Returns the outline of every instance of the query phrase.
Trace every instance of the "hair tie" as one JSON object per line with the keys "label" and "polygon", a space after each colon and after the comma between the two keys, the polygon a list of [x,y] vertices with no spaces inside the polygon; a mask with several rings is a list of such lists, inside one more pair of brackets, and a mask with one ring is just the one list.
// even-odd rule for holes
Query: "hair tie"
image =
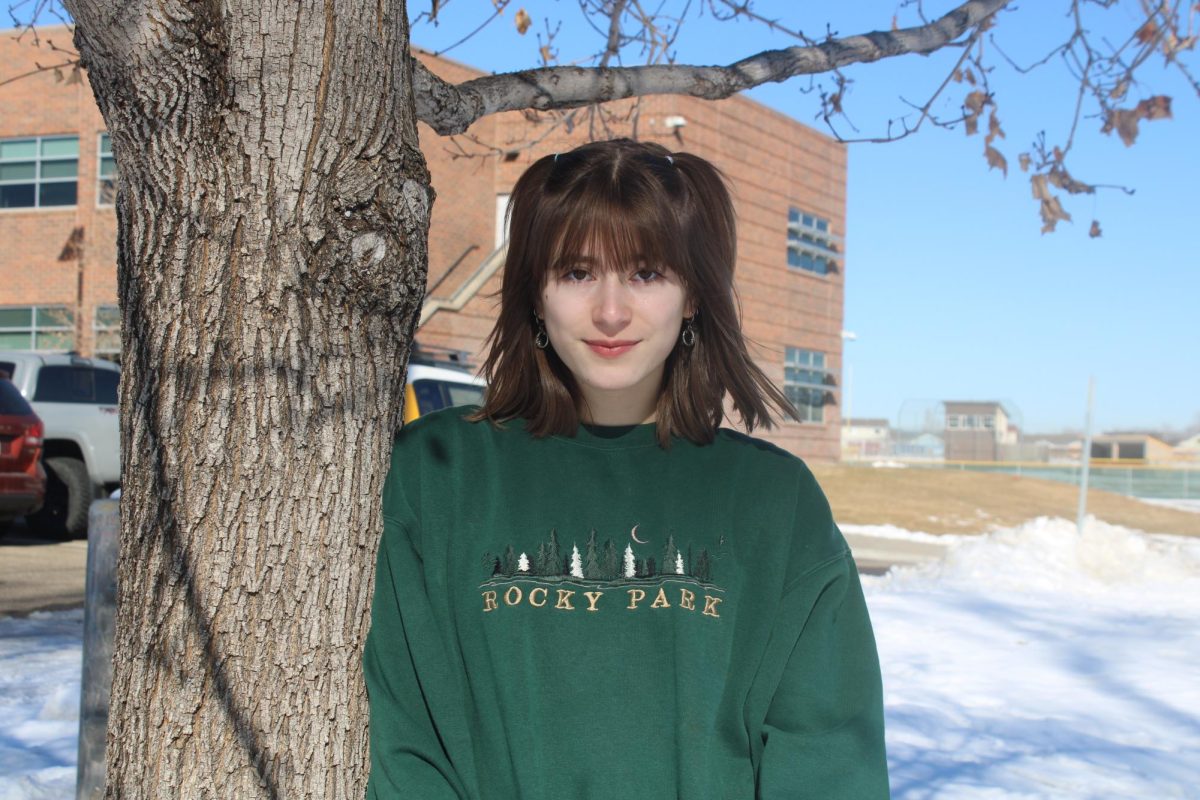
{"label": "hair tie", "polygon": [[672,155],[668,154],[665,157],[668,162],[673,166],[674,166],[674,161]]}
{"label": "hair tie", "polygon": [[559,156],[558,152],[553,154],[553,159],[554,163],[557,163]]}

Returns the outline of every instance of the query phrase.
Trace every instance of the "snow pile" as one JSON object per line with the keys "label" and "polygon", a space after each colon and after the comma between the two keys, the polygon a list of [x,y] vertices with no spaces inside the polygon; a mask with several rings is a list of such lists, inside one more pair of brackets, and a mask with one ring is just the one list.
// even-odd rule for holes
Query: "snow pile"
{"label": "snow pile", "polygon": [[894,798],[974,800],[997,798],[1200,798],[1200,683],[1195,677],[1200,651],[1200,541],[1150,535],[1089,520],[1080,538],[1073,523],[1057,519],[1038,519],[1018,527],[955,542],[944,561],[864,579],[883,666],[889,750]]}
{"label": "snow pile", "polygon": [[83,611],[79,609],[65,612],[36,613],[27,618],[0,618],[0,800],[39,800],[43,798],[73,798],[75,789],[82,641]]}

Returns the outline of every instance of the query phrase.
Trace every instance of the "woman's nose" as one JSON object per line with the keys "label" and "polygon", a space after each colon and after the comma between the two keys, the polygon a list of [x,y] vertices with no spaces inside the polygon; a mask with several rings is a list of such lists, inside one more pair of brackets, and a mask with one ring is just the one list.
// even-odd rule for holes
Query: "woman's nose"
{"label": "woman's nose", "polygon": [[593,310],[593,320],[597,327],[608,335],[612,335],[627,325],[631,318],[629,288],[619,276],[612,272],[608,272],[601,279],[597,288],[596,300]]}

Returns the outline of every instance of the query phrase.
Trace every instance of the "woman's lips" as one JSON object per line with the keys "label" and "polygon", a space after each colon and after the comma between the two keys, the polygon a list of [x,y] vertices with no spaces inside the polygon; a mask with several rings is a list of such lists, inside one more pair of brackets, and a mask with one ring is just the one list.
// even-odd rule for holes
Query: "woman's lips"
{"label": "woman's lips", "polygon": [[631,349],[639,342],[635,341],[619,341],[609,342],[593,340],[585,342],[592,351],[605,358],[613,358],[617,357]]}

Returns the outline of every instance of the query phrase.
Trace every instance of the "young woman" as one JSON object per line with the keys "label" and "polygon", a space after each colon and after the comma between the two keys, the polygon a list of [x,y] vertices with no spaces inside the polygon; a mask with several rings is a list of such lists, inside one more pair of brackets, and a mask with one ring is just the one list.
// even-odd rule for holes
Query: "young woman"
{"label": "young woman", "polygon": [[383,499],[384,526],[364,668],[371,706],[371,798],[518,800],[754,800],[758,798],[874,800],[888,796],[878,659],[855,565],[814,477],[799,459],[761,440],[722,427],[726,397],[749,430],[793,409],[747,355],[734,299],[735,223],[731,200],[719,173],[706,160],[622,139],[539,159],[517,183],[510,204],[510,238],[497,321],[484,369],[489,385],[482,408],[440,411],[415,421],[398,436]]}

